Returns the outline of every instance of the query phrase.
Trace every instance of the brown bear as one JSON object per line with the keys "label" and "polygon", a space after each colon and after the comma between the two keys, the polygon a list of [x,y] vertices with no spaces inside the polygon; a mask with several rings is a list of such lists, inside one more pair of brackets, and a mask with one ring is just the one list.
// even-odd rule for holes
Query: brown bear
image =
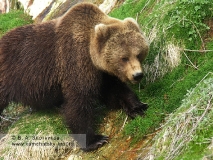
{"label": "brown bear", "polygon": [[138,115],[142,115],[147,108],[147,105],[140,102],[135,93],[127,86],[128,82],[134,83],[138,83],[143,76],[141,63],[145,58],[148,52],[148,43],[135,20],[128,18],[121,20],[109,17],[100,10],[95,5],[87,3],[82,3],[74,6],[61,17],[44,23],[28,25],[14,29],[3,36],[0,41],[0,111],[2,112],[9,102],[18,102],[36,109],[41,109],[47,107],[61,106],[62,113],[69,128],[75,136],[74,137],[81,143],[78,138],[78,134],[86,134],[86,144],[85,151],[89,151],[94,150],[100,147],[108,141],[108,136],[96,135],[93,128],[94,122],[94,107],[101,102],[107,106],[114,108],[122,108],[131,117]]}

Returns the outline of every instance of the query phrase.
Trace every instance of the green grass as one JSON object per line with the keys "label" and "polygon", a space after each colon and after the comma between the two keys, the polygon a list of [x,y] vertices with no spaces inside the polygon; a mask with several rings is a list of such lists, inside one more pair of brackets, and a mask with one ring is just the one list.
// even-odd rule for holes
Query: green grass
{"label": "green grass", "polygon": [[[211,122],[210,126],[208,123],[207,127],[203,128],[202,131],[198,131],[196,134],[196,136],[187,146],[184,150],[185,151],[176,158],[176,160],[196,160],[201,159],[205,156],[213,157],[212,151],[210,151],[210,148],[208,153],[208,149],[207,149],[210,144],[211,140],[212,135],[213,137],[213,132],[212,127],[213,129],[213,125]],[[212,120],[213,116],[212,116],[210,120]]]}
{"label": "green grass", "polygon": [[154,143],[151,148],[149,155],[153,155],[154,159],[166,159],[164,160],[173,159],[180,160],[184,159],[188,160],[195,159],[201,159],[205,156],[212,156],[213,154],[212,152],[208,153],[208,147],[211,143],[213,134],[213,125],[212,121],[213,117],[213,112],[212,108],[213,102],[213,73],[209,72],[195,87],[189,90],[184,98],[180,107],[167,117],[167,119],[161,131],[158,132],[154,139],[155,139]]}
{"label": "green grass", "polygon": [[10,127],[10,130],[15,128],[16,130],[18,127],[16,134],[38,134],[41,130],[43,134],[44,133],[48,134],[50,132],[53,134],[68,134],[69,132],[63,122],[62,117],[58,114],[56,110],[52,110],[54,111],[41,111],[30,114],[27,114],[21,117],[20,120],[19,120]]}
{"label": "green grass", "polygon": [[33,21],[32,22],[31,17],[25,14],[24,13],[23,11],[19,10],[14,10],[6,14],[0,14],[0,37],[8,31],[16,27],[21,26],[28,24],[31,24]]}

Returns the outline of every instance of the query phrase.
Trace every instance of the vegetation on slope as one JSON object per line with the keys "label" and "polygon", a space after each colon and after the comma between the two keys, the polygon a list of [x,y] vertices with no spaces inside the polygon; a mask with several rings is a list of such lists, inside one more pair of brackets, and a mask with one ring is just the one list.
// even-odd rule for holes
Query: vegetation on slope
{"label": "vegetation on slope", "polygon": [[139,117],[127,124],[125,128],[125,133],[128,135],[133,135],[139,138],[155,129],[167,114],[170,113],[180,106],[182,100],[189,89],[195,87],[198,82],[209,72],[212,71],[213,63],[212,52],[204,52],[204,50],[210,49],[205,42],[211,38],[206,36],[209,27],[204,23],[213,16],[213,4],[207,0],[202,1],[196,0],[184,1],[186,0],[165,0],[158,2],[155,0],[142,0],[138,1],[128,1],[118,9],[111,13],[112,16],[122,19],[129,16],[136,17],[141,25],[143,31],[147,36],[150,41],[150,52],[145,63],[147,79],[141,83],[140,90],[136,89],[142,101],[148,103],[150,107],[143,118]]}
{"label": "vegetation on slope", "polygon": [[162,128],[155,138],[154,142],[148,155],[145,159],[150,159],[150,158],[167,160],[174,159],[201,159],[205,156],[208,157],[213,156],[213,152],[211,153],[206,153],[207,148],[210,146],[212,140],[213,132],[213,122],[212,124],[213,116],[213,109],[212,111],[213,103],[213,72],[209,72],[196,86],[196,87],[188,91],[180,106],[174,113],[170,114]]}
{"label": "vegetation on slope", "polygon": [[[161,123],[170,119],[179,119],[174,117],[185,113],[179,112],[183,108],[195,103],[210,93],[206,87],[212,83],[211,79],[212,75],[210,73],[205,81],[207,84],[200,83],[207,74],[213,71],[213,51],[213,39],[207,34],[210,28],[207,24],[213,17],[213,3],[208,0],[160,0],[139,0],[135,1],[131,0],[127,0],[110,14],[111,16],[122,19],[129,17],[136,18],[148,38],[150,42],[150,52],[144,64],[144,69],[146,73],[146,77],[140,85],[132,86],[142,101],[148,103],[149,107],[144,117],[138,117],[133,120],[126,120],[124,113],[119,112],[105,118],[119,123],[112,127],[106,123],[104,132],[115,132],[113,127],[118,128],[112,138],[111,142],[97,152],[88,154],[82,154],[85,159],[105,157],[112,157],[112,153],[116,151],[112,146],[123,147],[122,143],[131,148],[127,143],[131,143],[133,147],[135,144],[138,152],[144,151],[141,147],[141,141],[146,135],[162,129],[154,140],[160,137],[166,129],[166,124],[169,128],[174,121],[169,121],[162,127]],[[68,132],[62,122],[60,117],[57,113],[44,115],[40,113],[33,113],[29,116],[29,112],[25,113],[24,116],[10,127],[9,133],[24,133],[37,134],[46,128],[53,134],[64,134]],[[211,151],[207,150],[207,146],[209,146],[213,137],[212,116],[209,112],[202,123],[193,134],[193,139],[190,139],[189,143],[180,150],[179,154],[175,155],[176,159],[181,159],[182,155],[186,160],[194,154],[194,159],[199,158],[205,155],[212,155]],[[7,16],[10,21],[15,20],[21,16],[17,13],[17,17],[10,17],[8,13],[7,15],[0,15],[0,34],[4,33],[8,30],[16,26],[23,25],[16,22],[10,26],[9,23],[2,23]],[[148,153],[152,156],[155,146],[164,145],[164,143],[158,143],[154,141],[152,150]],[[162,154],[154,154],[157,158],[162,159],[168,156],[163,150]],[[131,151],[122,152],[124,158],[136,151]],[[198,94],[200,90],[204,90],[204,95]],[[198,107],[196,113],[202,114]],[[11,110],[4,111],[8,115]],[[191,91],[196,92],[190,96]],[[164,141],[168,143],[171,139]],[[18,130],[14,129],[18,125]],[[208,103],[208,100],[203,103]],[[105,131],[110,129],[112,131]],[[23,21],[18,19],[19,22]]]}
{"label": "vegetation on slope", "polygon": [[[182,100],[190,89],[195,87],[207,74],[213,71],[213,45],[212,38],[207,33],[210,28],[206,23],[213,18],[213,3],[207,0],[202,1],[198,0],[175,0],[171,1],[165,0],[158,2],[155,0],[141,0],[139,1],[128,1],[118,9],[111,13],[111,15],[122,19],[131,16],[136,18],[141,25],[143,32],[145,32],[150,42],[150,53],[145,62],[146,80],[143,81],[140,86],[141,89],[135,88],[142,101],[148,103],[150,108],[147,111],[145,117],[139,117],[132,121],[128,122],[124,129],[125,134],[134,137],[134,143],[140,140],[143,136],[156,130],[167,115],[173,112],[180,106],[184,106]],[[195,158],[204,156],[204,151],[208,145],[210,145],[213,134],[212,124],[211,123],[212,115],[205,117],[205,121],[208,128],[203,128],[192,136],[197,137],[186,147],[185,145],[184,156],[182,153],[177,159],[185,158],[183,159],[191,159],[193,154]],[[151,156],[157,158],[164,159],[169,156],[168,152],[159,154],[156,156],[152,151]],[[155,143],[159,146],[153,145],[154,151],[162,145],[158,138]],[[198,93],[194,93],[201,99],[203,99],[205,95],[201,95]],[[186,100],[190,101],[190,97],[189,96]],[[178,153],[181,151],[177,150],[175,151]],[[195,103],[191,99],[191,103]],[[166,126],[161,127],[166,129]],[[169,144],[167,140],[165,143]],[[204,51],[209,50],[209,52]]]}

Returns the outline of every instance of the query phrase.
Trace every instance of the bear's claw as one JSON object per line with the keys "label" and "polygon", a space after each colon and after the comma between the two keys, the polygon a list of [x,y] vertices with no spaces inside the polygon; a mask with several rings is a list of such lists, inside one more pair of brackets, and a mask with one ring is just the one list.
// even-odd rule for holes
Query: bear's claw
{"label": "bear's claw", "polygon": [[82,148],[83,151],[87,152],[95,150],[101,147],[105,144],[108,143],[109,137],[107,136],[99,135],[95,135],[95,136],[92,142],[89,143],[86,148]]}
{"label": "bear's claw", "polygon": [[139,116],[143,116],[145,111],[148,109],[148,104],[142,103],[141,103],[135,107],[131,109],[132,110],[128,112],[128,116],[132,118],[134,118],[139,115]]}

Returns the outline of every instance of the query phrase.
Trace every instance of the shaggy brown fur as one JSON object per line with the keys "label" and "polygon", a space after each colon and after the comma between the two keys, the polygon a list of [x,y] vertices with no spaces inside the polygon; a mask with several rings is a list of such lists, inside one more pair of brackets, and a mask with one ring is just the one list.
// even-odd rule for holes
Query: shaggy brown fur
{"label": "shaggy brown fur", "polygon": [[139,82],[142,77],[142,69],[140,63],[144,59],[148,52],[148,45],[137,24],[133,19],[128,18],[122,21],[110,17],[101,12],[96,6],[86,3],[76,5],[72,8],[63,16],[57,19],[44,23],[17,28],[9,32],[1,38],[0,43],[0,111],[2,112],[9,102],[18,102],[39,109],[62,105],[62,112],[65,118],[67,124],[74,134],[86,134],[87,138],[87,142],[86,151],[94,150],[103,145],[108,139],[108,137],[94,134],[93,127],[94,107],[98,101],[115,108],[123,108],[129,116],[134,117],[138,114],[141,115],[148,105],[141,103],[134,93],[130,90],[124,82],[130,82],[134,83]]}

